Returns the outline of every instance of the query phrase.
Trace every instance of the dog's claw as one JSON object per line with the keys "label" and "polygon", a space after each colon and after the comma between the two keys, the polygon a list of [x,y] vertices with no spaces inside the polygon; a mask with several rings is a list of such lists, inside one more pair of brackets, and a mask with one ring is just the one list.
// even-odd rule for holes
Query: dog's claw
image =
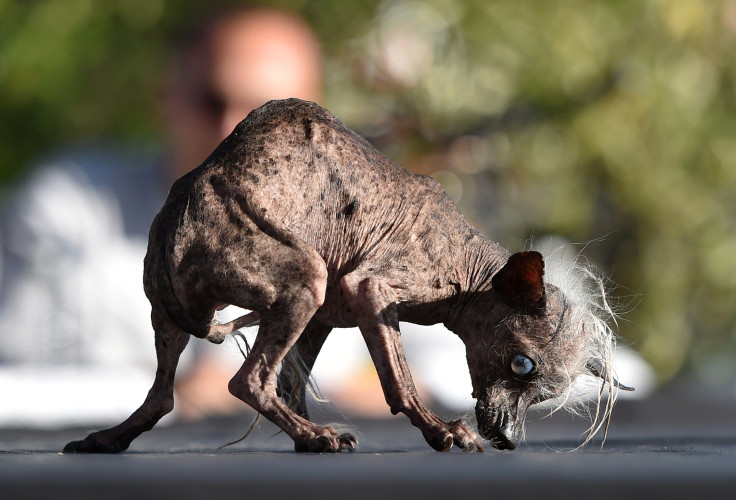
{"label": "dog's claw", "polygon": [[439,428],[434,427],[432,434],[425,434],[428,443],[437,451],[446,452],[451,450],[454,445],[466,452],[476,450],[483,453],[483,447],[474,434],[462,420],[457,420],[448,422],[440,422]]}
{"label": "dog's claw", "polygon": [[346,450],[351,452],[354,451],[358,443],[357,439],[349,433],[343,433],[338,436],[330,427],[331,434],[295,441],[295,452],[301,452],[324,453],[337,453]]}
{"label": "dog's claw", "polygon": [[454,436],[445,429],[436,429],[434,433],[428,437],[425,434],[425,438],[428,444],[435,450],[441,452],[445,452],[449,451],[452,447],[454,443]]}
{"label": "dog's claw", "polygon": [[354,452],[358,443],[357,439],[352,435],[348,433],[342,433],[338,438],[340,446],[340,450],[346,450],[350,452]]}
{"label": "dog's claw", "polygon": [[476,439],[472,441],[467,443],[466,443],[462,450],[465,452],[471,452],[475,451],[479,453],[483,453],[484,452],[484,448],[482,444]]}
{"label": "dog's claw", "polygon": [[439,451],[446,452],[450,451],[453,445],[454,440],[452,435],[448,434],[445,438],[442,449]]}

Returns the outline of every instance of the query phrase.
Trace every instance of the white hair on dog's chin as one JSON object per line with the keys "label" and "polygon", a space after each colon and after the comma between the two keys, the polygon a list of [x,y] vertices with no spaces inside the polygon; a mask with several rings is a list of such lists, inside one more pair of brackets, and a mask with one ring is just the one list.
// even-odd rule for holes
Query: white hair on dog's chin
{"label": "white hair on dog's chin", "polygon": [[[614,287],[614,283],[581,255],[585,245],[575,253],[573,245],[551,240],[541,251],[545,259],[545,281],[559,288],[568,301],[571,327],[583,332],[584,342],[577,357],[565,368],[567,383],[564,393],[557,398],[558,403],[552,413],[562,408],[577,414],[588,413],[591,423],[579,448],[586,446],[603,427],[604,433],[601,447],[606,439],[613,409],[619,390],[614,384],[614,355],[616,347],[616,335],[613,328],[617,326],[617,320],[619,315],[611,304],[607,289]],[[586,366],[590,360],[599,360],[605,369],[606,380],[601,381],[595,406],[592,412],[581,401],[571,397],[575,380],[582,375],[592,375]]]}

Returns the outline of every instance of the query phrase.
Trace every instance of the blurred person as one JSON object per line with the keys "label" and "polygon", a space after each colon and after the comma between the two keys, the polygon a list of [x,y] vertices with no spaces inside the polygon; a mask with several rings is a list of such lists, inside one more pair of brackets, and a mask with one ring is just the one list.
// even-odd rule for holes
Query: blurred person
{"label": "blurred person", "polygon": [[[218,16],[187,38],[180,46],[166,80],[161,107],[168,137],[165,157],[159,158],[109,145],[73,148],[42,161],[4,210],[0,227],[0,393],[7,402],[0,411],[0,425],[51,426],[115,422],[139,404],[148,389],[156,365],[149,305],[142,291],[141,280],[148,230],[173,181],[202,162],[250,111],[271,99],[295,97],[319,102],[322,88],[321,52],[317,39],[307,24],[295,15],[275,9],[243,8]],[[242,360],[196,343],[182,360],[182,377],[177,380],[177,413],[183,419],[234,413],[244,406],[227,392],[227,383]]]}

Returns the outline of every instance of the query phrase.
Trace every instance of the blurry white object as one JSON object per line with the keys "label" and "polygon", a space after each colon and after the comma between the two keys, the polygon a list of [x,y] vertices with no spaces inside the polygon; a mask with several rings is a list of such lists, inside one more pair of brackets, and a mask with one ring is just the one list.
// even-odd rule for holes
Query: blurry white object
{"label": "blurry white object", "polygon": [[[475,402],[471,397],[472,388],[465,353],[465,346],[459,338],[442,325],[420,326],[408,323],[401,323],[402,343],[411,372],[417,386],[442,405],[454,411],[463,412],[474,406]],[[342,392],[349,387],[353,379],[363,373],[372,363],[360,331],[356,328],[333,330],[319,354],[312,373],[321,391],[329,398],[331,393]]]}
{"label": "blurry white object", "polygon": [[68,426],[107,425],[118,423],[129,416],[143,401],[152,381],[152,374],[147,370],[126,369],[110,370],[105,367],[92,367],[78,368],[66,366],[51,367],[23,366],[0,366],[0,392],[4,401],[0,415],[0,427],[26,427],[59,428]]}

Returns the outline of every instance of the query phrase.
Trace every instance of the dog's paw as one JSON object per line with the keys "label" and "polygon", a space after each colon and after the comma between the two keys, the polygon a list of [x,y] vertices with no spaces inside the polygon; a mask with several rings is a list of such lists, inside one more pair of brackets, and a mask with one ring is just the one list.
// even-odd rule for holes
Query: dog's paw
{"label": "dog's paw", "polygon": [[324,453],[337,453],[343,451],[354,451],[358,443],[357,439],[349,433],[345,433],[338,435],[335,431],[330,428],[325,428],[326,433],[322,435],[295,440],[295,452],[301,452]]}
{"label": "dog's paw", "polygon": [[450,422],[443,422],[439,425],[430,427],[429,432],[424,433],[425,439],[432,448],[438,451],[445,452],[450,451],[454,445],[460,448],[464,451],[474,451],[483,452],[483,447],[472,430],[461,420],[457,420]]}
{"label": "dog's paw", "polygon": [[454,445],[467,452],[475,451],[479,452],[483,452],[484,448],[474,432],[461,420],[457,420],[448,423],[449,430],[453,436],[453,441]]}
{"label": "dog's paw", "polygon": [[347,433],[344,433],[338,436],[338,440],[340,445],[340,451],[345,450],[351,452],[355,451],[356,447],[358,443],[357,439],[351,434]]}
{"label": "dog's paw", "polygon": [[62,451],[63,454],[106,454],[119,453],[126,449],[114,443],[105,443],[98,439],[97,434],[91,434],[83,440],[73,441],[67,444]]}

